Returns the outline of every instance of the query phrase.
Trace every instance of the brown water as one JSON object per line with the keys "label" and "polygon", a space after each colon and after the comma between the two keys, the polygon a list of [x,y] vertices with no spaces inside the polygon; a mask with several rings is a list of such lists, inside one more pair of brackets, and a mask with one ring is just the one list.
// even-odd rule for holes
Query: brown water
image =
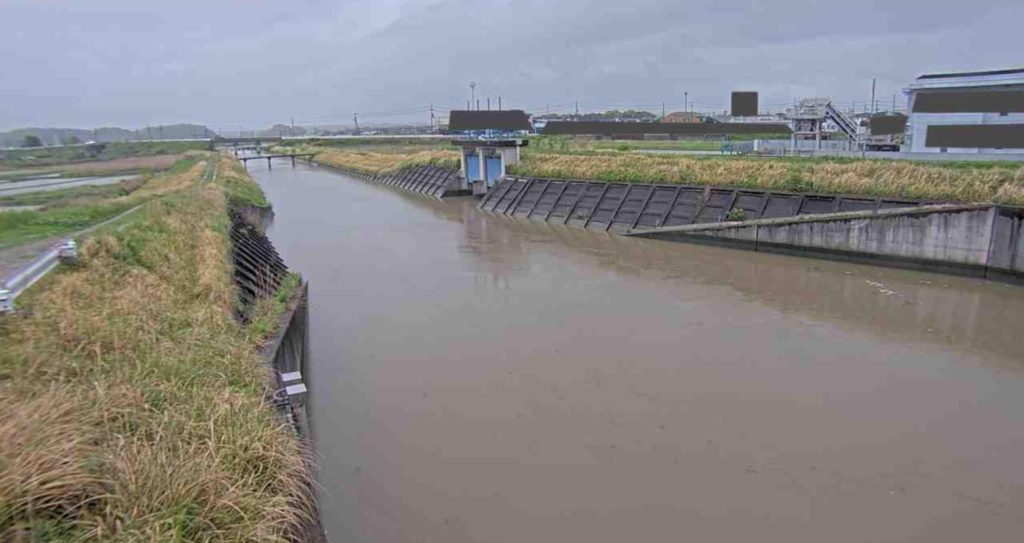
{"label": "brown water", "polygon": [[312,412],[321,461],[322,513],[331,541],[541,542],[706,541],[952,542],[1024,540],[1024,288],[970,279],[606,235],[506,218],[475,210],[469,200],[439,202],[312,168],[279,165],[272,172],[250,165],[278,212],[270,234],[288,263],[311,280]]}

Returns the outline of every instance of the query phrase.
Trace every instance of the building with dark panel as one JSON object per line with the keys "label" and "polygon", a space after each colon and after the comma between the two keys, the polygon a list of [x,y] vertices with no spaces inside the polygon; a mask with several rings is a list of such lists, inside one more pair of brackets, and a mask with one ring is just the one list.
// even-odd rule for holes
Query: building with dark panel
{"label": "building with dark panel", "polygon": [[520,148],[528,143],[525,138],[532,127],[529,116],[521,110],[486,111],[466,110],[455,110],[450,112],[448,130],[453,137],[452,144],[461,148],[461,169],[466,184],[464,188],[471,190],[474,195],[484,195],[506,172],[506,167],[520,161]]}
{"label": "building with dark panel", "polygon": [[906,90],[910,114],[907,123],[907,140],[905,149],[912,152],[957,153],[1024,153],[1024,69],[1001,70],[921,75]]}

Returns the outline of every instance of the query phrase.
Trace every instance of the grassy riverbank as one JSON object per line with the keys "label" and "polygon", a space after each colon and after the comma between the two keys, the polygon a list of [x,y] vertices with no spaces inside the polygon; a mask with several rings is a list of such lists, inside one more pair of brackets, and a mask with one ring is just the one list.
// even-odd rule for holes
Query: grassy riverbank
{"label": "grassy riverbank", "polygon": [[459,168],[459,155],[457,151],[447,150],[420,150],[402,153],[392,153],[365,151],[352,151],[328,149],[317,150],[315,160],[326,165],[350,169],[369,174],[388,174],[399,170],[416,166],[430,165],[449,168]]}
{"label": "grassy riverbank", "polygon": [[308,510],[307,479],[299,443],[265,403],[270,377],[256,349],[268,330],[240,324],[233,318],[236,300],[230,261],[227,210],[229,200],[258,205],[267,203],[255,185],[224,158],[217,183],[204,180],[205,160],[150,189],[153,196],[125,225],[89,239],[82,245],[80,265],[59,269],[19,299],[20,313],[0,320],[0,451],[0,540],[223,541],[283,541],[301,525]]}
{"label": "grassy riverbank", "polygon": [[728,157],[693,157],[607,153],[591,154],[524,153],[522,162],[508,169],[513,175],[626,182],[653,182],[745,187],[786,191],[849,194],[972,202],[995,202],[1024,206],[1024,165],[1017,163],[920,163],[890,160],[835,159],[775,159]]}

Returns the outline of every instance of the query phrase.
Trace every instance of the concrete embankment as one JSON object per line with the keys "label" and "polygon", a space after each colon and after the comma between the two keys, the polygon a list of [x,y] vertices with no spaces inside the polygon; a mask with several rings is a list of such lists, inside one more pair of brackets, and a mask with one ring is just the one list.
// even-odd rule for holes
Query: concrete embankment
{"label": "concrete embankment", "polygon": [[812,214],[914,207],[927,203],[921,200],[778,192],[750,189],[664,184],[612,183],[526,178],[506,178],[490,190],[480,204],[482,209],[516,216],[621,233],[629,231],[692,224],[720,222],[729,218],[753,219],[787,217]]}
{"label": "concrete embankment", "polygon": [[403,169],[393,173],[383,174],[372,174],[361,171],[328,164],[313,160],[316,164],[360,179],[380,184],[397,187],[412,192],[440,198],[467,195],[472,193],[462,188],[463,183],[460,172],[454,169],[431,166],[417,166]]}
{"label": "concrete embankment", "polygon": [[1024,274],[1024,238],[1020,231],[1024,209],[986,204],[942,204],[917,200],[836,195],[788,193],[734,188],[716,188],[700,186],[615,183],[522,178],[507,178],[492,189],[480,204],[481,209],[519,217],[662,240],[722,245],[762,251],[853,261],[1020,282]]}
{"label": "concrete embankment", "polygon": [[[315,465],[310,437],[310,425],[309,414],[305,407],[307,366],[309,357],[308,304],[308,284],[304,283],[293,290],[273,328],[274,332],[260,349],[264,362],[271,371],[274,387],[268,399],[280,416],[303,442],[304,462],[311,483],[308,492],[310,496],[316,495],[313,486]],[[232,253],[234,268],[234,278],[240,301],[239,315],[243,320],[248,318],[259,299],[274,296],[282,287],[288,273],[288,269],[271,242],[256,224],[268,219],[269,209],[249,208],[230,209]],[[305,523],[300,533],[292,534],[296,540],[310,542],[326,541],[315,500],[310,503],[311,511],[307,511]]]}
{"label": "concrete embankment", "polygon": [[969,205],[929,205],[921,208],[828,214],[716,224],[703,224],[665,228],[628,234],[632,236],[673,241],[724,245],[762,251],[869,263],[1019,282],[1024,281],[1024,237],[1020,233],[1024,209],[982,204]]}

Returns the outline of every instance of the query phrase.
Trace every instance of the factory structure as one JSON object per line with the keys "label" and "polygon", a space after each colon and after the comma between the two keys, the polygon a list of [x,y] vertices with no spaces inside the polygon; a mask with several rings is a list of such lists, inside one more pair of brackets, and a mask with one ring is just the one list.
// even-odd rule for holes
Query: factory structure
{"label": "factory structure", "polygon": [[453,137],[453,144],[461,148],[461,167],[468,187],[476,194],[484,194],[519,158],[520,148],[527,144],[526,136],[531,132],[598,139],[701,139],[722,141],[722,152],[764,154],[844,154],[901,157],[948,153],[951,160],[978,155],[1024,155],[1024,68],[920,75],[905,90],[907,115],[896,111],[856,113],[842,110],[829,98],[805,98],[794,101],[792,107],[772,115],[760,110],[757,91],[736,91],[731,94],[731,111],[710,117],[689,111],[675,112],[650,119],[588,118],[584,115],[562,116],[568,120],[540,118],[532,120],[524,111],[451,111],[448,131]]}
{"label": "factory structure", "polygon": [[917,153],[942,153],[991,154],[1024,152],[1024,69],[921,75],[906,90],[910,114],[907,124],[905,150]]}

